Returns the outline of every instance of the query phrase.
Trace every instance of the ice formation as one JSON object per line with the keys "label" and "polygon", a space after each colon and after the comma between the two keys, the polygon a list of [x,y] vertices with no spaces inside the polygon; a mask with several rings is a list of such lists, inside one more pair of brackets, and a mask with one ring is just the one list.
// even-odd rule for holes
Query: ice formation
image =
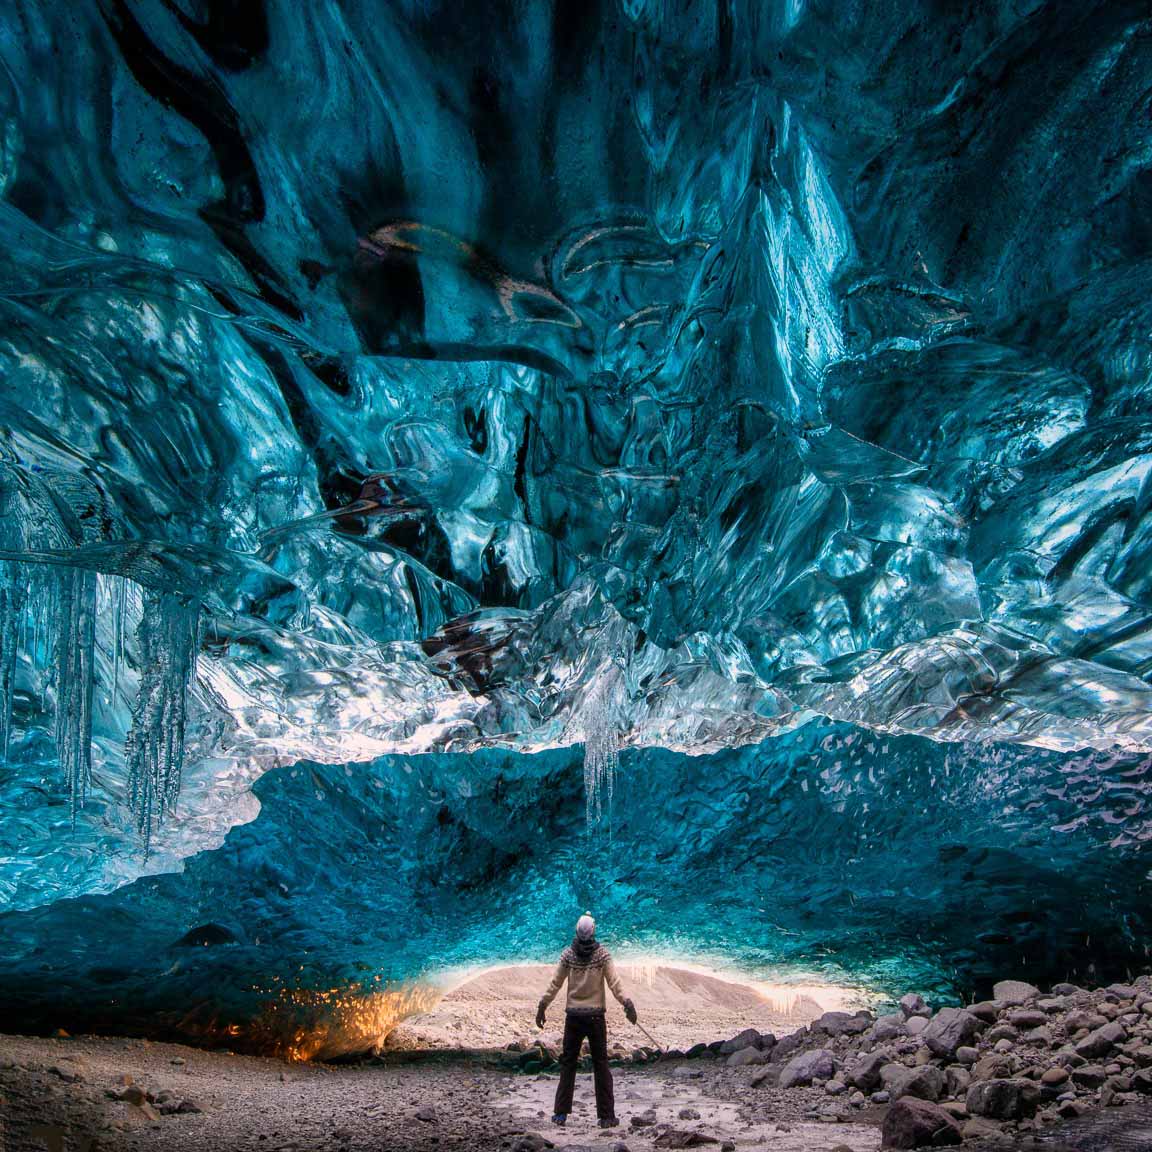
{"label": "ice formation", "polygon": [[[1146,5],[1126,2],[855,5],[731,0],[679,9],[642,0],[453,4],[345,0],[227,5],[190,0],[16,0],[0,17],[0,746],[0,900],[24,909],[173,868],[257,813],[252,787],[268,771],[297,763],[362,764],[393,753],[545,750],[583,743],[588,820],[603,819],[620,755],[715,754],[791,738],[815,722],[964,747],[963,771],[1002,791],[1004,746],[1044,812],[1064,805],[1038,783],[1052,754],[1102,777],[1043,833],[1057,841],[1108,804],[1107,764],[1138,772],[1152,748],[1149,557],[1152,460],[1147,111],[1152,74]],[[1151,834],[1142,785],[1106,811],[1119,868]]]}

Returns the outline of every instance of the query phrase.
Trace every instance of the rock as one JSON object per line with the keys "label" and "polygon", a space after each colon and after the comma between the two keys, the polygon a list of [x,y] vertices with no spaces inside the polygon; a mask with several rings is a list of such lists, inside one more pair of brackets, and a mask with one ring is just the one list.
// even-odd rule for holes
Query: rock
{"label": "rock", "polygon": [[749,1082],[751,1087],[756,1088],[766,1086],[770,1087],[776,1085],[778,1078],[778,1069],[774,1066],[764,1068],[754,1073]]}
{"label": "rock", "polygon": [[1065,1119],[1074,1119],[1083,1115],[1087,1110],[1087,1105],[1074,1099],[1062,1101],[1057,1107],[1057,1111],[1060,1116]]}
{"label": "rock", "polygon": [[1033,1082],[1022,1079],[994,1079],[972,1084],[966,1095],[966,1107],[971,1114],[999,1120],[1013,1120],[1033,1115],[1040,1100],[1040,1091]]}
{"label": "rock", "polygon": [[893,1014],[879,1017],[872,1027],[870,1035],[873,1043],[882,1043],[908,1035],[904,1016]]}
{"label": "rock", "polygon": [[545,1149],[555,1148],[555,1144],[538,1133],[524,1133],[516,1138],[510,1147],[510,1152],[541,1152]]}
{"label": "rock", "polygon": [[951,1066],[945,1070],[945,1091],[948,1096],[957,1097],[964,1097],[972,1080],[970,1071],[966,1067]]}
{"label": "rock", "polygon": [[913,1057],[913,1064],[916,1066],[921,1066],[933,1063],[934,1057],[932,1051],[922,1044],[916,1051]]}
{"label": "rock", "polygon": [[654,1126],[657,1121],[656,1113],[653,1109],[649,1109],[644,1112],[633,1115],[630,1119],[630,1126],[635,1129],[650,1127]]}
{"label": "rock", "polygon": [[810,1085],[814,1079],[830,1080],[836,1071],[836,1062],[834,1054],[826,1049],[817,1049],[794,1057],[782,1070],[779,1081],[780,1087],[785,1088]]}
{"label": "rock", "polygon": [[1022,1005],[1032,999],[1039,997],[1041,991],[1036,987],[1026,982],[1011,980],[995,983],[993,990],[993,998],[1008,1006]]}
{"label": "rock", "polygon": [[655,1139],[654,1146],[658,1148],[681,1149],[697,1147],[707,1145],[715,1145],[721,1143],[717,1138],[697,1131],[668,1129]]}
{"label": "rock", "polygon": [[808,1027],[804,1027],[779,1039],[771,1051],[770,1059],[775,1062],[781,1062],[785,1060],[802,1046],[809,1035]]}
{"label": "rock", "polygon": [[956,1049],[955,1059],[960,1063],[966,1065],[970,1065],[975,1064],[979,1057],[978,1050],[974,1047],[962,1045]]}
{"label": "rock", "polygon": [[923,1033],[929,1025],[929,1018],[922,1016],[913,1016],[907,1018],[905,1022],[905,1028],[908,1035],[915,1036]]}
{"label": "rock", "polygon": [[678,1114],[678,1119],[687,1121],[700,1119],[700,1115],[699,1111],[693,1108],[682,1108]]}
{"label": "rock", "polygon": [[880,1105],[889,1103],[890,1099],[890,1095],[888,1091],[884,1090],[879,1090],[879,1091],[872,1093],[870,1099],[875,1104]]}
{"label": "rock", "polygon": [[1141,990],[1136,986],[1115,983],[1108,986],[1104,989],[1104,993],[1109,997],[1116,1000],[1134,1000],[1137,996],[1141,994]]}
{"label": "rock", "polygon": [[761,1050],[755,1047],[745,1047],[733,1052],[728,1058],[726,1062],[729,1067],[738,1067],[766,1063],[768,1058]]}
{"label": "rock", "polygon": [[1072,1080],[1078,1087],[1093,1089],[1101,1087],[1104,1083],[1107,1075],[1105,1070],[1102,1066],[1089,1064],[1073,1069],[1071,1075]]}
{"label": "rock", "polygon": [[1013,1064],[1011,1058],[1001,1054],[988,1054],[977,1061],[972,1069],[973,1080],[980,1081],[1009,1077],[1013,1070]]}
{"label": "rock", "polygon": [[[945,1080],[943,1072],[935,1066],[927,1065],[917,1068],[903,1070],[907,1075],[894,1077],[890,1082],[884,1082],[894,1101],[909,1096],[934,1102],[938,1101],[944,1090]],[[893,1066],[886,1067],[904,1067],[900,1065]]]}
{"label": "rock", "polygon": [[1065,1010],[1067,1006],[1067,1000],[1063,997],[1052,997],[1037,1000],[1037,1008],[1048,1014],[1053,1014]]}
{"label": "rock", "polygon": [[1056,1065],[1045,1070],[1042,1074],[1040,1078],[1042,1084],[1049,1087],[1055,1087],[1066,1083],[1069,1079],[1069,1073],[1067,1069],[1060,1065]]}
{"label": "rock", "polygon": [[1052,1030],[1046,1026],[1031,1029],[1022,1035],[1021,1040],[1026,1043],[1034,1046],[1045,1047],[1050,1047],[1054,1042]]}
{"label": "rock", "polygon": [[1019,1008],[1008,1013],[1008,1022],[1017,1028],[1023,1030],[1028,1030],[1044,1026],[1047,1022],[1047,1014],[1039,1008]]}
{"label": "rock", "polygon": [[990,1001],[983,1001],[968,1005],[965,1010],[985,1023],[994,1023],[998,1020],[1001,1006],[998,1002]]}
{"label": "rock", "polygon": [[678,1079],[702,1079],[704,1074],[702,1070],[682,1065],[673,1068],[671,1075]]}
{"label": "rock", "polygon": [[862,1055],[857,1059],[845,1077],[847,1083],[865,1092],[875,1091],[881,1085],[881,1069],[890,1059],[889,1054],[883,1051],[874,1051]]}
{"label": "rock", "polygon": [[1001,1038],[994,1044],[994,1051],[998,1053],[1006,1053],[1010,1052],[1014,1049],[1015,1045],[1011,1039],[1005,1038]]}
{"label": "rock", "polygon": [[415,1112],[415,1118],[420,1121],[426,1123],[439,1123],[439,1118],[434,1106],[426,1105]]}
{"label": "rock", "polygon": [[754,1048],[759,1049],[761,1045],[761,1034],[756,1028],[748,1028],[721,1044],[719,1051],[724,1055],[729,1055],[748,1048]]}
{"label": "rock", "polygon": [[710,1046],[705,1043],[696,1043],[689,1048],[685,1054],[686,1058],[691,1059],[697,1059],[708,1055],[710,1051]]}
{"label": "rock", "polygon": [[832,1079],[825,1084],[825,1093],[834,1097],[842,1095],[846,1093],[848,1089],[846,1084],[840,1080]]}
{"label": "rock", "polygon": [[1143,1094],[1148,1095],[1152,1094],[1152,1068],[1142,1068],[1134,1073],[1132,1077],[1132,1088],[1136,1091]]}
{"label": "rock", "polygon": [[909,1149],[961,1144],[962,1132],[955,1120],[944,1110],[931,1102],[915,1098],[908,1098],[897,1101],[889,1108],[882,1125],[881,1148]]}
{"label": "rock", "polygon": [[50,1067],[49,1072],[67,1083],[75,1083],[84,1081],[85,1077],[83,1068],[80,1064],[65,1057],[61,1062]]}
{"label": "rock", "polygon": [[1116,1045],[1124,1042],[1128,1038],[1124,1026],[1114,1021],[1105,1024],[1090,1033],[1075,1045],[1075,1050],[1078,1055],[1091,1059],[1103,1055]]}
{"label": "rock", "polygon": [[1001,1024],[989,1029],[988,1029],[983,1038],[985,1042],[993,1044],[1002,1039],[1014,1040],[1018,1035],[1017,1029],[1009,1024]]}
{"label": "rock", "polygon": [[185,1058],[177,1056],[171,1059],[169,1063],[174,1066],[185,1066],[187,1062]]}
{"label": "rock", "polygon": [[811,1025],[811,1031],[820,1032],[833,1037],[844,1035],[855,1035],[865,1032],[871,1024],[871,1019],[868,1015],[851,1014],[844,1012],[826,1012]]}
{"label": "rock", "polygon": [[905,1018],[916,1016],[931,1016],[927,1004],[923,997],[915,993],[909,993],[899,1000],[899,1007]]}
{"label": "rock", "polygon": [[1067,997],[1075,995],[1084,991],[1083,989],[1076,985],[1069,983],[1059,983],[1052,986],[1051,993],[1055,995]]}
{"label": "rock", "polygon": [[1107,1023],[1106,1018],[1093,1011],[1081,1010],[1075,1010],[1068,1013],[1064,1021],[1065,1028],[1070,1033],[1082,1030],[1091,1030],[1101,1027]]}
{"label": "rock", "polygon": [[965,1122],[962,1128],[962,1132],[965,1140],[977,1140],[998,1142],[1004,1135],[1002,1127],[997,1123],[985,1117],[972,1117]]}
{"label": "rock", "polygon": [[867,1098],[864,1092],[859,1090],[854,1090],[849,1097],[849,1104],[855,1107],[861,1107],[866,1103]]}
{"label": "rock", "polygon": [[974,1016],[965,1010],[952,1007],[946,1007],[938,1011],[923,1031],[923,1041],[936,1055],[949,1059],[954,1059],[958,1048],[962,1046],[969,1046],[980,1030],[980,1021]]}

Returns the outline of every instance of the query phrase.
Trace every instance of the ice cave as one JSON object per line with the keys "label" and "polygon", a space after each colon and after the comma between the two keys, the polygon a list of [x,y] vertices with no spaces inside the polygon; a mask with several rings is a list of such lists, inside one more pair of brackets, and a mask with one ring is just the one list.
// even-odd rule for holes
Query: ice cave
{"label": "ice cave", "polygon": [[[1152,1146],[1152,8],[1136,0],[8,0],[0,25],[0,1150],[196,1149],[717,1148],[856,1152],[944,1143],[1099,1152]],[[552,965],[586,909],[636,995],[643,1035],[609,1004],[621,1128],[548,1129],[557,1055],[532,1028],[544,967],[518,986],[506,966]],[[704,1001],[755,1024],[768,986],[812,1007],[770,1042],[709,1033]],[[331,1084],[392,1102],[344,1123]],[[237,1094],[285,1117],[277,1130],[236,1118]],[[444,1033],[482,1026],[484,1044],[431,1043],[434,1012]],[[472,1134],[452,1120],[452,1092],[474,1093]],[[698,1094],[666,1115],[654,1084]]]}

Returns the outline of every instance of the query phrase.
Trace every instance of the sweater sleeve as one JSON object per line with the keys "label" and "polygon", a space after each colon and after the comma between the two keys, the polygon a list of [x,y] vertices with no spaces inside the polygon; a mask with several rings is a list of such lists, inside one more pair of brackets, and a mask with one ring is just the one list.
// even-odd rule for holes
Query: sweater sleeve
{"label": "sweater sleeve", "polygon": [[545,1007],[551,1003],[561,988],[568,975],[568,966],[562,958],[557,965],[550,983],[541,1000],[541,1004]]}
{"label": "sweater sleeve", "polygon": [[605,981],[615,998],[622,1004],[627,1000],[620,978],[610,955],[606,960],[603,969]]}

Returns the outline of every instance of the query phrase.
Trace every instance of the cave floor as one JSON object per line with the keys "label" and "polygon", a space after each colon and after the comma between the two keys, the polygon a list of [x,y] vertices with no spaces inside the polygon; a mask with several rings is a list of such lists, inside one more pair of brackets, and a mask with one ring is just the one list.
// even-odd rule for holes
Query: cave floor
{"label": "cave floor", "polygon": [[[552,1141],[559,1152],[633,1152],[698,1146],[754,1152],[877,1152],[884,1109],[869,1108],[835,1120],[823,1090],[750,1086],[751,1069],[682,1061],[614,1069],[619,1128],[602,1132],[595,1125],[591,1075],[579,1075],[574,1113],[563,1131],[549,1124],[555,1075],[512,1074],[483,1053],[399,1053],[395,1059],[352,1065],[299,1064],[136,1039],[94,1037],[36,1038],[0,1034],[0,1152],[443,1152],[447,1149],[535,1152],[547,1146],[533,1135]],[[1112,1109],[1110,1117],[1085,1117],[1083,1134],[1067,1130],[1016,1146],[1062,1152],[1146,1152],[1152,1132],[1152,1110]],[[983,1152],[1010,1146],[965,1142],[965,1152]],[[630,1120],[652,1111],[657,1123],[635,1128]],[[126,1088],[139,1090],[140,1105],[121,1098]]]}
{"label": "cave floor", "polygon": [[[554,1129],[549,1121],[555,1076],[514,1074],[476,1059],[462,1057],[344,1066],[303,1065],[132,1039],[82,1037],[55,1039],[0,1036],[0,1148],[7,1152],[134,1150],[302,1152],[443,1152],[445,1148],[505,1150],[534,1147],[524,1135],[538,1132],[561,1148],[610,1150],[623,1141],[631,1152],[648,1152],[664,1128],[631,1128],[629,1119],[654,1108],[658,1121],[723,1142],[767,1152],[828,1152],[835,1148],[871,1152],[880,1146],[878,1117],[865,1114],[857,1123],[820,1122],[804,1115],[828,1100],[820,1090],[756,1091],[754,1107],[748,1107],[747,1069],[717,1069],[693,1078],[664,1065],[614,1068],[619,1129],[596,1129],[591,1075],[579,1075],[575,1110],[565,1130]],[[144,1108],[109,1095],[124,1090],[126,1078],[159,1101]],[[191,1101],[200,1112],[158,1114],[182,1101]],[[700,1118],[679,1119],[681,1110],[699,1111]]]}

